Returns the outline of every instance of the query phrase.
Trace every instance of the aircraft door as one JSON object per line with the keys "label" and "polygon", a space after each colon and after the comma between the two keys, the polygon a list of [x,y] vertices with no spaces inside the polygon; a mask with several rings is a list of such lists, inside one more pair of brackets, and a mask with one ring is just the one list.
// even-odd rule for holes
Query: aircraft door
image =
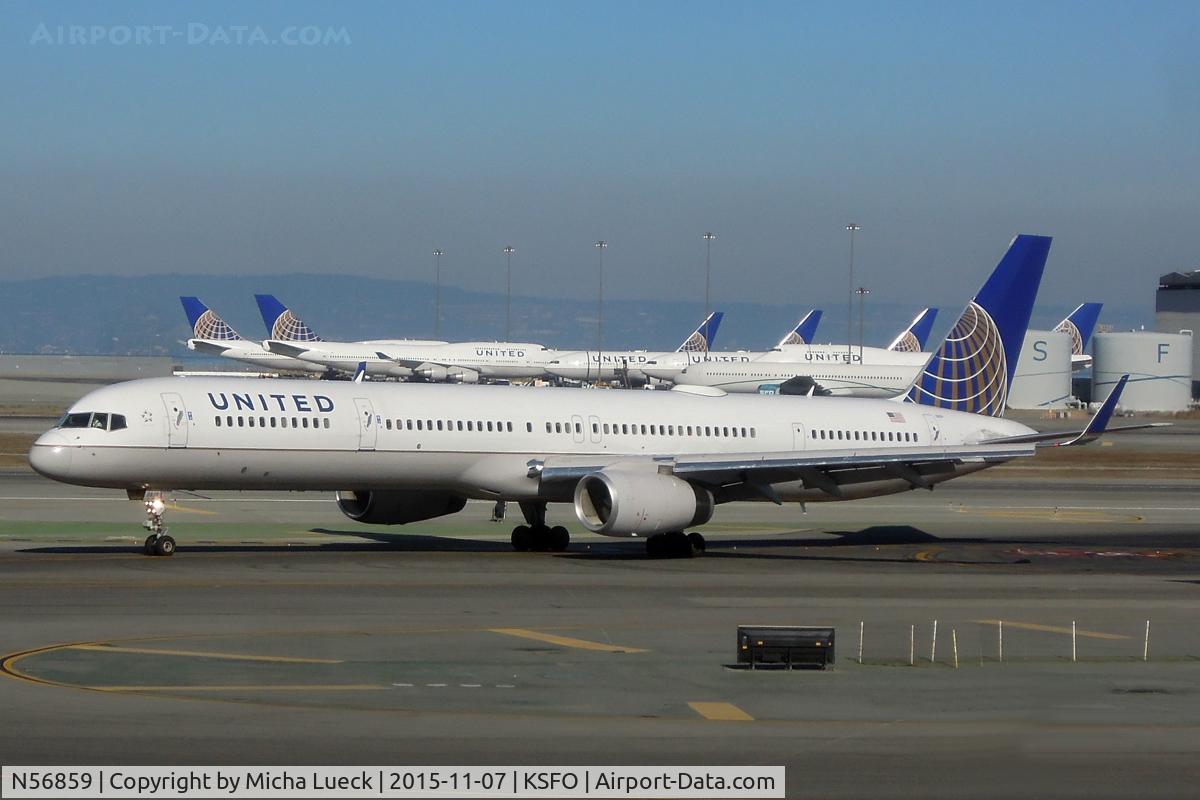
{"label": "aircraft door", "polygon": [[371,401],[366,398],[354,398],[357,411],[360,435],[358,450],[363,451],[373,451],[376,445],[378,422]]}
{"label": "aircraft door", "polygon": [[801,451],[806,449],[806,430],[803,423],[792,423],[793,441],[793,449],[796,451]]}
{"label": "aircraft door", "polygon": [[168,448],[182,448],[188,445],[188,433],[190,425],[190,418],[180,394],[176,393],[162,393],[161,396],[167,415]]}
{"label": "aircraft door", "polygon": [[572,429],[572,435],[574,443],[584,443],[585,437],[583,430],[583,420],[581,416],[576,415],[573,416],[571,425]]}
{"label": "aircraft door", "polygon": [[929,443],[936,445],[941,444],[941,424],[938,415],[932,414],[923,414],[924,418],[926,422],[929,433]]}
{"label": "aircraft door", "polygon": [[590,430],[590,441],[593,443],[601,443],[600,423],[599,418],[593,415],[588,417],[588,423]]}

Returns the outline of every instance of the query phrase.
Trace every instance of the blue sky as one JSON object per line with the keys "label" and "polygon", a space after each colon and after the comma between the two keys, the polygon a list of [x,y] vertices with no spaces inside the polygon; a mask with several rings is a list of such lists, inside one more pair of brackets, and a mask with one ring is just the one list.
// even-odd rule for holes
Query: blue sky
{"label": "blue sky", "polygon": [[[436,3],[367,4],[5,4],[0,39],[0,179],[0,278],[51,274],[171,272],[252,273],[306,271],[429,279],[432,247],[443,247],[446,282],[478,289],[502,289],[503,245],[515,244],[515,292],[585,298],[595,293],[596,239],[604,237],[607,296],[703,298],[704,230],[714,230],[713,293],[716,299],[804,304],[845,298],[846,221],[860,222],[855,269],[875,297],[903,303],[960,302],[975,289],[1016,231],[1056,236],[1042,298],[1062,305],[1085,299],[1146,306],[1148,322],[1157,274],[1200,266],[1194,236],[1200,163],[1200,5],[1193,3]],[[153,44],[58,44],[73,24],[120,37],[121,26],[167,26],[181,34]],[[233,27],[241,24],[276,40],[290,27],[345,32],[341,40],[314,46],[238,44]]]}

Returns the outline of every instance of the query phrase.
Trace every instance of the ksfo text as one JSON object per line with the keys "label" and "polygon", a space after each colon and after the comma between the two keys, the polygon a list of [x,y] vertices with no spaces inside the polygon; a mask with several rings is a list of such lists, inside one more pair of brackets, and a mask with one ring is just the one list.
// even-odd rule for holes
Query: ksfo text
{"label": "ksfo text", "polygon": [[624,798],[633,797],[686,798],[759,798],[784,797],[784,767],[679,766],[569,767],[305,767],[301,766],[221,767],[38,767],[3,767],[0,796],[16,798],[49,797],[82,798],[172,797],[187,798],[227,797],[232,798],[433,798],[469,796],[484,798]]}

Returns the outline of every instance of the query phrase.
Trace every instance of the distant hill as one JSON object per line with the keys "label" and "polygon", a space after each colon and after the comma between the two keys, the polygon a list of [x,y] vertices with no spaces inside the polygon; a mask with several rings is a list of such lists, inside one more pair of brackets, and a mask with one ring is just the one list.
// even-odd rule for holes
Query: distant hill
{"label": "distant hill", "polygon": [[[342,340],[400,337],[425,338],[433,335],[434,289],[432,283],[317,274],[252,276],[166,275],[133,278],[92,275],[0,282],[0,352],[188,356],[184,342],[190,333],[177,297],[182,294],[197,295],[246,338],[262,339],[265,331],[252,294],[274,292],[324,338]],[[703,318],[699,303],[613,300],[605,303],[604,347],[672,350]],[[512,339],[566,349],[594,347],[596,334],[596,303],[514,295]],[[723,349],[765,348],[776,342],[807,308],[781,305],[737,303],[717,306],[727,313],[716,344]],[[451,340],[492,340],[503,337],[505,296],[443,286],[443,338]],[[916,306],[867,301],[866,344],[886,344],[917,312]],[[825,305],[826,314],[818,334],[821,341],[846,341],[845,302]],[[1100,321],[1122,329],[1151,321],[1150,310],[1106,306]],[[1033,325],[1050,327],[1076,304],[1039,307]],[[961,308],[962,302],[944,309],[933,332],[939,338]]]}

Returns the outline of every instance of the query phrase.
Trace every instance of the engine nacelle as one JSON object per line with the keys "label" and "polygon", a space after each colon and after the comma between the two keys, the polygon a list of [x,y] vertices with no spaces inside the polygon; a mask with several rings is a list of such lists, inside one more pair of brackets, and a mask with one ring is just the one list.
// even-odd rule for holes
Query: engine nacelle
{"label": "engine nacelle", "polygon": [[358,522],[369,524],[404,524],[456,513],[462,510],[466,503],[466,497],[446,492],[402,491],[339,491],[336,495],[338,507],[346,516]]}
{"label": "engine nacelle", "polygon": [[467,368],[456,368],[449,372],[447,376],[449,380],[466,384],[477,384],[480,379],[480,375],[477,371]]}
{"label": "engine nacelle", "polygon": [[714,507],[713,495],[707,490],[693,485],[672,475],[628,470],[613,469],[596,471],[585,476],[577,484],[574,495],[574,505],[578,519],[587,529],[604,535],[629,537],[636,536],[646,537],[658,533],[682,530],[688,526],[704,524],[711,519]]}
{"label": "engine nacelle", "polygon": [[448,371],[444,366],[436,365],[424,365],[413,370],[414,374],[431,381],[445,381],[448,375]]}

